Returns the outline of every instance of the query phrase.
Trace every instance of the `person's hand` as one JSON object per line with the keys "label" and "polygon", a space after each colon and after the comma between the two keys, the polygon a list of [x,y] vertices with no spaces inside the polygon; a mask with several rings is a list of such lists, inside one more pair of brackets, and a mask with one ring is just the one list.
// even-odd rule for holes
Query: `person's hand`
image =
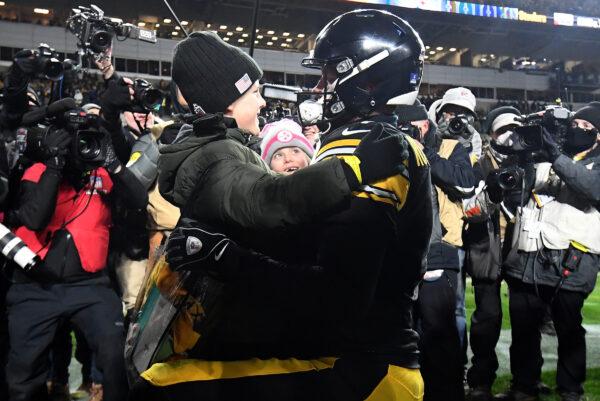
{"label": "person's hand", "polygon": [[41,142],[42,156],[43,154],[45,166],[61,171],[65,163],[65,157],[69,151],[69,145],[71,144],[72,136],[69,132],[64,129],[50,130],[44,137]]}
{"label": "person's hand", "polygon": [[97,57],[94,57],[94,62],[98,68],[102,73],[104,80],[109,80],[114,73],[114,68],[112,64],[112,46],[107,48],[104,52]]}
{"label": "person's hand", "polygon": [[31,50],[24,49],[16,53],[14,59],[14,64],[22,74],[28,77],[32,77],[35,75],[37,68],[37,61],[34,52]]}
{"label": "person's hand", "polygon": [[218,269],[219,262],[226,251],[231,241],[228,237],[207,227],[202,228],[197,222],[188,220],[185,226],[179,226],[170,234],[166,247],[166,259],[173,271],[198,269],[215,273]]}
{"label": "person's hand", "polygon": [[356,166],[351,166],[355,173],[359,182],[363,184],[373,183],[384,178],[396,175],[405,169],[403,162],[409,158],[409,145],[404,135],[390,126],[385,126],[382,124],[377,124],[372,129],[361,141],[353,154],[359,159],[359,166],[360,174],[357,170]]}
{"label": "person's hand", "polygon": [[134,94],[133,87],[132,89],[133,81],[127,78],[122,78],[118,80],[112,80],[108,82],[108,86],[100,96],[101,110],[102,116],[108,121],[112,121],[118,119],[119,114],[130,107]]}
{"label": "person's hand", "polygon": [[122,169],[122,165],[115,152],[114,147],[107,132],[105,131],[107,135],[108,141],[106,145],[106,153],[105,160],[103,165],[109,173],[114,174],[118,173]]}
{"label": "person's hand", "polygon": [[559,147],[555,140],[549,132],[544,128],[542,131],[542,147],[545,152],[549,162],[553,163],[561,154]]}

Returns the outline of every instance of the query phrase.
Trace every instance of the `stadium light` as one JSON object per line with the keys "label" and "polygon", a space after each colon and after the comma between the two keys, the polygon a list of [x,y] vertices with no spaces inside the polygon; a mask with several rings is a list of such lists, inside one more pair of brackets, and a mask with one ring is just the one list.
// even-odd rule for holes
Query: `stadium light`
{"label": "stadium light", "polygon": [[229,31],[228,33],[227,31],[227,36],[232,36],[233,34],[233,32]]}
{"label": "stadium light", "polygon": [[273,35],[275,32],[272,30],[270,30],[266,33],[269,35]]}
{"label": "stadium light", "polygon": [[224,30],[228,29],[227,28],[227,26],[225,25],[220,25],[219,29]]}
{"label": "stadium light", "polygon": [[34,8],[34,13],[39,14],[48,15],[50,11],[48,9],[38,8]]}
{"label": "stadium light", "polygon": [[160,26],[160,23],[156,23],[155,26],[157,28],[161,27]]}
{"label": "stadium light", "polygon": [[171,19],[167,18],[166,17],[163,21],[163,23],[168,24],[169,24],[173,21]]}
{"label": "stadium light", "polygon": [[240,43],[243,43],[244,41],[244,39],[240,39],[242,38],[238,39],[239,44]]}
{"label": "stadium light", "polygon": [[243,27],[238,26],[235,30],[239,32],[243,31]]}
{"label": "stadium light", "polygon": [[304,38],[305,36],[305,34],[301,33],[300,33],[296,36],[299,38]]}
{"label": "stadium light", "polygon": [[185,20],[182,20],[181,23],[181,25],[186,26],[190,23],[189,22]]}
{"label": "stadium light", "polygon": [[223,40],[225,41],[229,41],[229,37],[224,37]]}
{"label": "stadium light", "polygon": [[285,43],[281,43],[281,47],[287,47],[287,44]]}
{"label": "stadium light", "polygon": [[147,24],[145,22],[141,21],[142,22],[138,22],[137,26],[142,27],[143,27]]}
{"label": "stadium light", "polygon": [[426,55],[425,54],[424,59],[428,59],[429,57],[430,56]]}
{"label": "stadium light", "polygon": [[273,41],[277,41],[278,39],[278,37],[277,36],[273,36],[272,39]]}
{"label": "stadium light", "polygon": [[241,34],[243,35],[241,36],[245,38],[249,36],[248,35],[247,33],[243,33],[245,34]]}
{"label": "stadium light", "polygon": [[181,29],[178,25],[177,27],[176,25],[175,30],[179,31]]}
{"label": "stadium light", "polygon": [[170,34],[172,34],[172,36],[178,36],[179,33],[176,31],[174,31]]}
{"label": "stadium light", "polygon": [[206,28],[211,28],[212,25],[209,23],[207,25],[206,23]]}
{"label": "stadium light", "polygon": [[287,38],[286,41],[286,42],[290,43],[288,42],[292,42],[292,39],[291,38]]}
{"label": "stadium light", "polygon": [[288,32],[283,32],[282,36],[286,37],[290,35],[290,33]]}
{"label": "stadium light", "polygon": [[440,46],[435,49],[438,51],[443,51],[444,48]]}
{"label": "stadium light", "polygon": [[487,58],[483,57],[485,58],[481,58],[480,61],[481,62],[483,63],[487,62]]}
{"label": "stadium light", "polygon": [[425,48],[427,50],[431,49],[430,48],[430,46],[426,45]]}
{"label": "stadium light", "polygon": [[258,34],[257,39],[263,39],[263,35],[259,35]]}
{"label": "stadium light", "polygon": [[4,6],[7,4],[3,1],[0,1],[0,6]]}
{"label": "stadium light", "polygon": [[268,42],[267,43],[268,46],[272,46],[273,44],[274,43],[270,41]]}
{"label": "stadium light", "polygon": [[448,50],[451,52],[455,52],[457,49],[453,47],[452,47]]}
{"label": "stadium light", "polygon": [[437,53],[433,50],[432,50],[430,51],[429,52],[430,55],[434,55]]}
{"label": "stadium light", "polygon": [[255,44],[259,44],[259,41],[257,40],[254,41]]}

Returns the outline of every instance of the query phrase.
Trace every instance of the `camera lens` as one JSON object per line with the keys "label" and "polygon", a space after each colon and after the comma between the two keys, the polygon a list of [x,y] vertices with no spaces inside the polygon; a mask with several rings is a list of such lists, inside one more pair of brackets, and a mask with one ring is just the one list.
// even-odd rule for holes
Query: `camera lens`
{"label": "camera lens", "polygon": [[43,74],[49,79],[55,81],[60,79],[63,75],[64,70],[62,62],[55,59],[50,59],[45,62]]}
{"label": "camera lens", "polygon": [[504,173],[501,173],[498,177],[498,181],[501,188],[507,190],[516,188],[518,181],[517,177],[515,177],[512,173],[508,172]]}
{"label": "camera lens", "polygon": [[98,138],[97,139],[93,133],[85,133],[81,132],[78,138],[78,143],[77,150],[79,155],[83,160],[90,161],[98,158],[101,154],[102,149],[102,145]]}
{"label": "camera lens", "polygon": [[142,99],[143,107],[149,110],[156,110],[162,104],[163,97],[160,91],[156,89],[148,89],[143,92]]}
{"label": "camera lens", "polygon": [[455,135],[459,135],[465,132],[467,125],[467,123],[464,118],[460,117],[454,117],[454,118],[450,120],[448,127],[448,131],[453,134]]}
{"label": "camera lens", "polygon": [[110,32],[104,31],[96,31],[92,36],[90,42],[90,46],[94,52],[99,53],[104,51],[111,46],[112,42],[112,36]]}

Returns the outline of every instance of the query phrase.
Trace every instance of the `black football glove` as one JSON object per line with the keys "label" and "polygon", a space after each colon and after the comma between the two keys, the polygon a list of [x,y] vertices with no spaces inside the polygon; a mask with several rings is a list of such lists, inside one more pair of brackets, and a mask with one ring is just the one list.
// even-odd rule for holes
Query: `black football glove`
{"label": "black football glove", "polygon": [[197,223],[189,220],[184,224],[187,226],[179,226],[170,234],[166,247],[166,259],[173,271],[188,270],[203,270],[208,272],[217,273],[219,269],[219,264],[221,259],[232,241],[225,235],[214,231],[206,227],[202,227]]}
{"label": "black football glove", "polygon": [[360,178],[357,173],[357,180],[362,184],[372,183],[385,178],[396,175],[405,169],[403,162],[409,158],[409,154],[408,149],[409,145],[404,135],[390,126],[385,126],[382,124],[377,124],[372,128],[371,132],[366,135],[355,150],[354,154],[360,161]]}

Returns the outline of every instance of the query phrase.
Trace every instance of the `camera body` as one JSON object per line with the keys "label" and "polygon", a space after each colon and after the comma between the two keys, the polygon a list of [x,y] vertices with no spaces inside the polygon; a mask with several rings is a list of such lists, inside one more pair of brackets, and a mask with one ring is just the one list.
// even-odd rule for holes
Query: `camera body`
{"label": "camera body", "polygon": [[35,75],[41,77],[54,81],[58,81],[63,77],[64,71],[64,67],[63,62],[58,59],[58,54],[55,50],[45,43],[41,43],[37,49],[33,50],[33,54],[35,58]]}
{"label": "camera body", "polygon": [[159,110],[163,100],[163,94],[157,89],[153,88],[151,83],[143,79],[136,79],[133,86],[134,94],[134,98],[132,104],[132,110],[130,111],[147,113]]}
{"label": "camera body", "polygon": [[89,7],[80,6],[73,9],[67,21],[67,30],[73,34],[78,38],[78,48],[88,54],[99,56],[111,46],[113,37],[132,38],[152,43],[156,43],[156,31],[140,28],[131,24],[124,23],[120,20],[103,16],[104,12],[98,7],[93,4]]}
{"label": "camera body", "polygon": [[523,126],[514,128],[514,133],[511,138],[514,143],[510,146],[512,153],[529,152],[536,152],[542,150],[543,145],[542,136],[544,128],[552,135],[558,146],[562,150],[567,139],[567,133],[571,120],[571,113],[568,109],[561,107],[549,107],[543,112],[528,115],[521,118]]}
{"label": "camera body", "polygon": [[88,114],[84,111],[80,109],[72,109],[60,114],[46,118],[44,121],[28,129],[27,138],[26,150],[28,157],[34,160],[42,160],[44,152],[44,139],[47,134],[56,130],[64,129],[72,135],[72,139],[70,151],[70,158],[77,166],[86,170],[91,170],[99,167],[104,164],[107,154],[110,139],[106,131],[100,129],[100,124],[99,117],[92,114]]}

